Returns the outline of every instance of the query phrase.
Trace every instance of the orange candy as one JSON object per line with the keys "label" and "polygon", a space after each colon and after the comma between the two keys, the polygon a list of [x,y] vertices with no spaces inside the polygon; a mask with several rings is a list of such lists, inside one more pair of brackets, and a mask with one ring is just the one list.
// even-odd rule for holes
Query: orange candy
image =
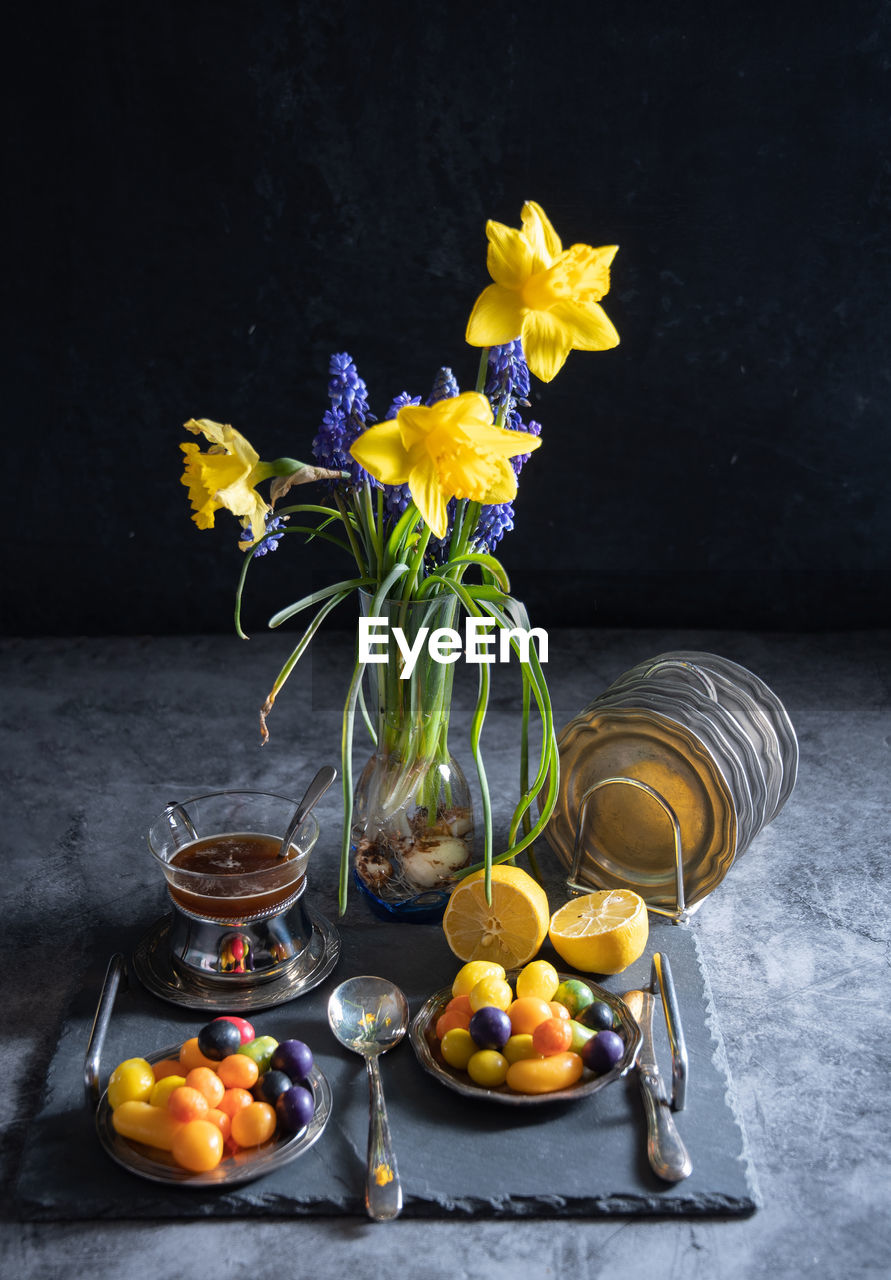
{"label": "orange candy", "polygon": [[552,1016],[566,1020],[571,1020],[571,1015],[569,1009],[564,1005],[556,1001],[548,1002]]}
{"label": "orange candy", "polygon": [[531,1034],[538,1025],[553,1016],[549,1003],[537,997],[529,996],[516,999],[509,1007],[507,1012],[511,1022],[512,1034]]}
{"label": "orange candy", "polygon": [[168,1100],[167,1107],[168,1112],[177,1120],[188,1122],[205,1118],[209,1109],[207,1097],[192,1086],[184,1085],[172,1091]]}
{"label": "orange candy", "polygon": [[548,1056],[568,1051],[572,1041],[572,1032],[569,1024],[569,1020],[554,1016],[538,1024],[532,1032],[532,1041],[535,1052],[544,1056]]}
{"label": "orange candy", "polygon": [[183,1075],[182,1064],[178,1059],[164,1059],[153,1065],[152,1069],[156,1083],[163,1079],[173,1075]]}
{"label": "orange candy", "polygon": [[180,1051],[180,1069],[185,1068],[185,1073],[197,1067],[205,1067],[215,1071],[218,1063],[204,1056],[198,1047],[197,1037],[193,1037],[182,1044]]}
{"label": "orange candy", "polygon": [[469,994],[462,994],[451,998],[447,1004],[444,1012],[454,1011],[458,1011],[466,1013],[471,1016],[473,1012]]}
{"label": "orange candy", "polygon": [[245,1054],[236,1053],[226,1057],[217,1065],[217,1074],[226,1089],[239,1088],[243,1090],[248,1090],[256,1083],[259,1076],[259,1068],[256,1062]]}
{"label": "orange candy", "polygon": [[444,1012],[437,1021],[435,1031],[437,1038],[441,1040],[447,1032],[455,1028],[469,1029],[471,1018],[471,1014],[460,1009],[451,1009]]}
{"label": "orange candy", "polygon": [[210,1108],[218,1107],[225,1094],[225,1085],[216,1072],[206,1067],[197,1067],[189,1071],[186,1077],[186,1085],[197,1090],[204,1095]]}
{"label": "orange candy", "polygon": [[246,1147],[258,1146],[272,1137],[276,1128],[276,1113],[273,1107],[263,1102],[253,1101],[250,1105],[239,1111],[232,1117],[231,1137],[239,1146]]}
{"label": "orange candy", "polygon": [[211,1122],[199,1119],[186,1124],[174,1135],[172,1149],[173,1157],[177,1164],[191,1172],[207,1172],[216,1167],[222,1158],[224,1141],[221,1131]]}
{"label": "orange candy", "polygon": [[255,1100],[248,1091],[239,1087],[227,1089],[217,1108],[231,1118],[239,1111],[251,1105]]}
{"label": "orange candy", "polygon": [[220,1109],[210,1108],[207,1113],[207,1120],[214,1124],[220,1131],[223,1137],[224,1143],[229,1139],[231,1131],[231,1117]]}
{"label": "orange candy", "polygon": [[507,1076],[507,1085],[518,1092],[537,1094],[547,1093],[570,1087],[580,1078],[583,1072],[583,1065],[581,1057],[570,1050],[547,1057],[521,1060],[509,1065]]}

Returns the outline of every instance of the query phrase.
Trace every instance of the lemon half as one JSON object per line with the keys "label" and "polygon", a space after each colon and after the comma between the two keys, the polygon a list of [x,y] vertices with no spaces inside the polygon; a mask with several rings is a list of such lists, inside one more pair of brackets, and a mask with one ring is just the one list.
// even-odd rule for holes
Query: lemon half
{"label": "lemon half", "polygon": [[447,942],[454,954],[463,961],[487,960],[496,962],[506,969],[523,965],[537,954],[547,935],[549,918],[549,907],[545,891],[530,875],[518,867],[500,864],[492,867],[492,903],[486,903],[484,872],[480,871],[464,878],[452,893],[443,918],[443,928]]}
{"label": "lemon half", "polygon": [[621,972],[642,955],[648,941],[648,918],[646,904],[640,896],[631,890],[620,888],[593,892],[571,900],[552,914],[549,931],[550,941],[559,955],[576,970],[587,973],[614,974]]}

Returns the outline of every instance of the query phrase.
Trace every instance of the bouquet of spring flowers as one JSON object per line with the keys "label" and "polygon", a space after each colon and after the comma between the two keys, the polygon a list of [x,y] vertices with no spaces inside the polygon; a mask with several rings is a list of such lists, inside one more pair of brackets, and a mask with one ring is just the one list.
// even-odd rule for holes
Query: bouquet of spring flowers
{"label": "bouquet of spring flowers", "polygon": [[[397,394],[379,422],[370,412],[367,388],[349,354],[333,355],[329,370],[329,405],[312,443],[313,465],[285,457],[266,464],[239,431],[207,419],[188,421],[185,428],[212,441],[206,453],[186,442],[184,476],[198,527],[213,527],[215,511],[224,507],[240,518],[244,561],[236,595],[236,629],[241,636],[240,605],[248,567],[290,535],[335,543],[354,564],[351,576],[302,597],[269,620],[274,628],[303,613],[311,616],[261,710],[261,733],[278,694],[327,615],[351,594],[362,603],[355,664],[344,707],[342,745],[344,813],[339,908],[345,909],[352,851],[356,882],[385,913],[395,904],[441,912],[455,876],[471,871],[473,818],[466,782],[448,747],[453,665],[460,657],[455,622],[463,615],[469,660],[478,663],[478,697],[470,728],[470,746],[480,787],[487,894],[492,863],[511,859],[531,846],[550,818],[557,796],[559,767],[549,693],[542,666],[544,633],[534,631],[495,551],[513,521],[518,475],[541,441],[539,424],[525,420],[531,374],[548,383],[572,351],[615,347],[619,336],[598,302],[609,289],[609,269],[616,247],[563,246],[541,207],[527,201],[519,228],[487,223],[489,284],[477,299],[467,325],[466,342],[482,350],[475,389],[462,392],[450,368],[440,368],[427,395]],[[496,639],[502,659],[515,656],[521,673],[519,790],[505,849],[495,852],[490,798],[481,746]],[[352,744],[358,710],[376,747],[353,795]],[[292,489],[311,481],[324,487],[319,502],[284,502]],[[541,729],[538,759],[530,762],[530,721],[534,702]],[[271,479],[268,501],[256,488]],[[367,671],[372,697],[362,690]]]}

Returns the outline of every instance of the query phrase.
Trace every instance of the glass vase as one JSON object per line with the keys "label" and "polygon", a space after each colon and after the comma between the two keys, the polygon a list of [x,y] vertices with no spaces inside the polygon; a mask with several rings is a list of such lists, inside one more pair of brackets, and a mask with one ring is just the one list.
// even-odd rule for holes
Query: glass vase
{"label": "glass vase", "polygon": [[[362,604],[370,632],[369,651],[374,659],[366,665],[366,717],[376,733],[376,746],[355,787],[351,845],[354,880],[375,914],[383,918],[427,923],[441,919],[458,871],[473,859],[474,814],[471,795],[464,773],[450,752],[448,738],[454,664],[431,655],[426,642],[441,628],[454,628],[458,610],[452,596],[420,601],[385,600],[371,622],[371,599],[363,595]],[[428,629],[418,648],[423,627]],[[446,654],[454,660],[461,652]]]}

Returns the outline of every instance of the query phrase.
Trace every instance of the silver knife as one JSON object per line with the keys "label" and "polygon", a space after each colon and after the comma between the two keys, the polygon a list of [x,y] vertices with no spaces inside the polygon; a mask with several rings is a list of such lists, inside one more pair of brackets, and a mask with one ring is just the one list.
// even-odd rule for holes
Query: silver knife
{"label": "silver knife", "polygon": [[633,991],[625,994],[623,998],[641,1029],[643,1039],[637,1065],[648,1130],[647,1153],[653,1171],[664,1181],[676,1182],[688,1177],[692,1171],[692,1163],[688,1152],[676,1128],[655,1054],[653,1035],[653,1019],[656,999],[650,992]]}

